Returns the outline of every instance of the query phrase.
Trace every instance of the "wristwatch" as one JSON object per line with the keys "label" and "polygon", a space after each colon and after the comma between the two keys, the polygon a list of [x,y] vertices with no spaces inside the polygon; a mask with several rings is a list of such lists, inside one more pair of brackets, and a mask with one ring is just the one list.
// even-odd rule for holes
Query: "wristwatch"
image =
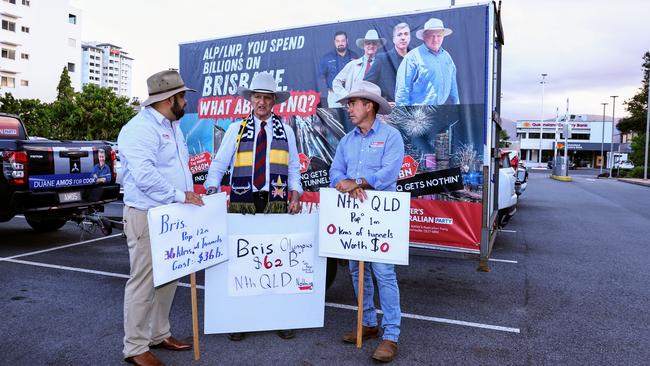
{"label": "wristwatch", "polygon": [[355,182],[360,188],[363,182],[362,178],[357,178],[356,177]]}

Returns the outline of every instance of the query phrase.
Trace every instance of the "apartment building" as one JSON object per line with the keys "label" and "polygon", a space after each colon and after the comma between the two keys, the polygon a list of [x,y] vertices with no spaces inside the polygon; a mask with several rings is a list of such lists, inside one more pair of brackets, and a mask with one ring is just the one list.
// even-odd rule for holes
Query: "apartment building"
{"label": "apartment building", "polygon": [[88,42],[84,42],[81,47],[82,51],[82,86],[90,83],[105,87],[111,88],[116,94],[130,98],[132,97],[132,66],[133,60],[121,47],[108,43]]}
{"label": "apartment building", "polygon": [[0,35],[0,93],[10,92],[15,98],[34,98],[48,103],[56,98],[59,79],[64,66],[68,68],[73,87],[78,91],[81,86],[81,56],[80,50],[81,26],[81,10],[72,6],[70,0],[0,0],[0,18],[1,22]]}

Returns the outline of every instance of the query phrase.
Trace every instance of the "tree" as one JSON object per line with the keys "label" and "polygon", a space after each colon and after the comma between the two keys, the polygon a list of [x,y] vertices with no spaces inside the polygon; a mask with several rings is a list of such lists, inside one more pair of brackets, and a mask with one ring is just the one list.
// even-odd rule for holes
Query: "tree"
{"label": "tree", "polygon": [[15,114],[21,117],[29,136],[51,136],[52,125],[51,122],[51,112],[48,105],[43,103],[37,99],[15,99],[10,93],[6,93],[4,97],[0,97],[0,111],[2,112]]}
{"label": "tree", "polygon": [[506,148],[510,146],[510,141],[509,143],[510,137],[505,129],[501,129],[499,135],[499,147],[504,148]]}
{"label": "tree", "polygon": [[617,125],[617,128],[624,133],[634,132],[639,133],[645,133],[648,107],[648,87],[650,67],[650,52],[646,52],[643,57],[644,61],[642,65],[643,75],[642,85],[637,94],[625,102],[626,109],[630,116],[621,119]]}
{"label": "tree", "polygon": [[88,139],[115,140],[122,126],[132,118],[136,113],[130,105],[128,97],[122,97],[115,94],[112,89],[98,86],[93,84],[88,84],[83,87],[82,92],[78,94],[75,101],[79,112],[77,124],[79,129],[77,138]]}
{"label": "tree", "polygon": [[72,99],[74,95],[74,89],[73,89],[67,67],[64,67],[60,77],[59,83],[57,87],[57,96],[56,100]]}

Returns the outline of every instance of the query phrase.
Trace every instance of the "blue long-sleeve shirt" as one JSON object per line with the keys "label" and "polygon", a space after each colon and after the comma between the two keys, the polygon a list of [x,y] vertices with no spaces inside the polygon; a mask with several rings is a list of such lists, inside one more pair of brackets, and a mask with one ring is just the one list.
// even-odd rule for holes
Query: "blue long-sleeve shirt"
{"label": "blue long-sleeve shirt", "polygon": [[352,51],[348,49],[344,56],[340,56],[335,49],[322,56],[320,63],[319,72],[321,77],[325,80],[328,89],[332,89],[332,83],[337,74],[352,60],[358,58],[358,55]]}
{"label": "blue long-sleeve shirt", "polygon": [[364,178],[375,190],[390,191],[396,191],[396,183],[404,156],[404,145],[402,137],[397,129],[376,119],[367,134],[363,135],[357,126],[339,141],[334,159],[330,168],[330,187],[335,187],[340,180],[349,179]]}
{"label": "blue long-sleeve shirt", "polygon": [[456,104],[460,104],[456,76],[456,67],[449,53],[442,48],[437,52],[433,52],[423,44],[406,54],[398,69],[396,78],[395,101],[398,106]]}

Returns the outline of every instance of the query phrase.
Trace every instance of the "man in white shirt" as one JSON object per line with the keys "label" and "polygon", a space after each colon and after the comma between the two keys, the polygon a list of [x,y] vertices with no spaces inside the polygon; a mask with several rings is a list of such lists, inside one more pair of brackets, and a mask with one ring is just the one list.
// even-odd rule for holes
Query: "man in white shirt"
{"label": "man in white shirt", "polygon": [[177,71],[167,70],[156,73],[147,79],[149,98],[142,103],[142,110],[123,127],[118,138],[123,173],[124,199],[124,221],[130,260],[130,276],[125,287],[124,312],[124,328],[125,332],[123,353],[126,361],[136,365],[164,365],[161,361],[150,352],[150,348],[163,348],[176,351],[190,350],[192,346],[171,336],[169,315],[178,280],[155,288],[153,282],[151,251],[146,210],[162,205],[178,202],[203,206],[202,197],[193,192],[192,176],[188,167],[189,155],[186,143],[178,122],[183,115],[186,103],[184,96],[186,91],[196,91],[186,87]]}

